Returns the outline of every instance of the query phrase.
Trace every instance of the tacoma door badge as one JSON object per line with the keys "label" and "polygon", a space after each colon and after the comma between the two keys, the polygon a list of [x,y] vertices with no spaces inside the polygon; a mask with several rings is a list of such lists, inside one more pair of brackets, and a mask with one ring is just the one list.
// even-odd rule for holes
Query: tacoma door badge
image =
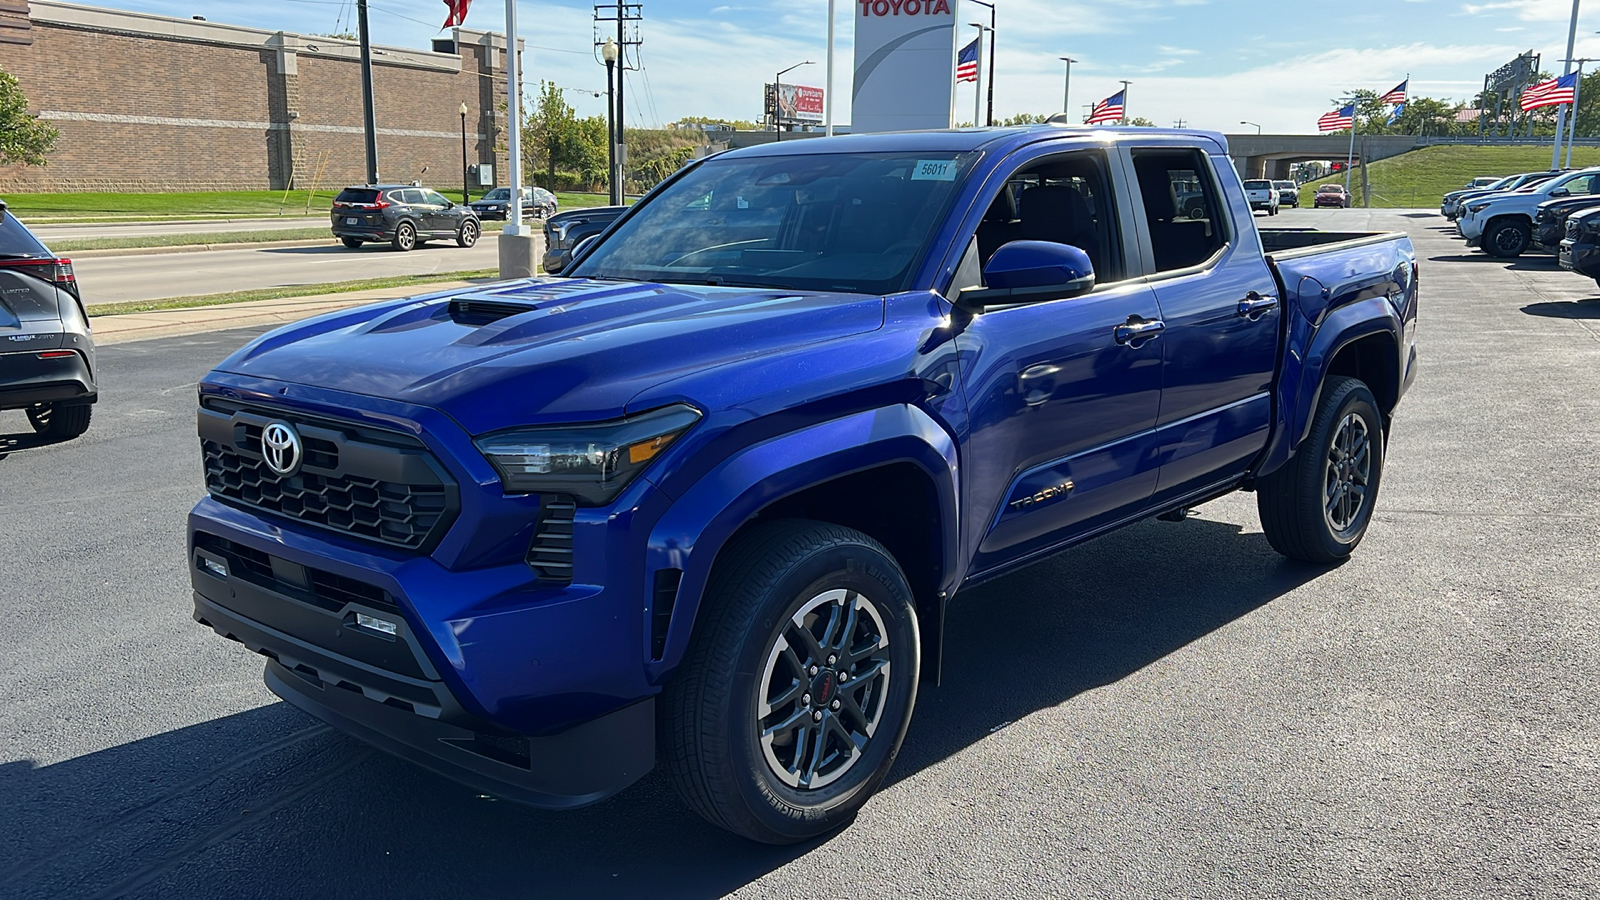
{"label": "tacoma door badge", "polygon": [[1036,504],[1066,495],[1074,489],[1075,485],[1073,481],[1069,479],[1059,484],[1044,489],[1031,495],[1017,499],[1009,504],[1013,509],[1024,510]]}

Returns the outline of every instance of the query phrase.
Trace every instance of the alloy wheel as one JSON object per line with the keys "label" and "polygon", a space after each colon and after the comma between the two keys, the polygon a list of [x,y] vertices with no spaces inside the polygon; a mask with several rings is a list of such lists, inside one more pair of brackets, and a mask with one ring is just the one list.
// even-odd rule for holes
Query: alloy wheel
{"label": "alloy wheel", "polygon": [[1324,515],[1330,529],[1338,536],[1345,537],[1359,526],[1367,499],[1372,467],[1370,432],[1364,418],[1353,412],[1344,416],[1337,427],[1327,455],[1324,482]]}
{"label": "alloy wheel", "polygon": [[782,627],[767,657],[756,700],[756,726],[762,753],[773,775],[790,787],[802,790],[818,790],[846,775],[860,760],[882,721],[891,677],[888,634],[882,613],[870,598],[854,590],[832,589],[805,601]]}

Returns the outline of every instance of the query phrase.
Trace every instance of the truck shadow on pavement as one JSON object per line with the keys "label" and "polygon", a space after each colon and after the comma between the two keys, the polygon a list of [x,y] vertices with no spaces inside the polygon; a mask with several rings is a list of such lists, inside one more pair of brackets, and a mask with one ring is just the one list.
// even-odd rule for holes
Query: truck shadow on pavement
{"label": "truck shadow on pavement", "polygon": [[[610,801],[570,813],[542,812],[491,799],[376,752],[282,703],[272,704],[43,766],[24,761],[0,765],[0,804],[12,822],[0,851],[6,896],[149,897],[276,896],[405,897],[477,896],[694,897],[726,894],[836,840],[860,853],[848,830],[794,848],[753,845],[704,823],[679,802],[659,770]],[[1327,570],[1281,560],[1259,533],[1245,534],[1234,524],[1195,518],[1182,523],[1144,522],[963,594],[950,610],[943,687],[925,686],[891,783],[907,779],[1010,723],[1121,679],[1273,601]]]}
{"label": "truck shadow on pavement", "polygon": [[1600,319],[1600,297],[1570,301],[1550,301],[1527,304],[1521,308],[1524,313],[1535,316],[1572,319]]}
{"label": "truck shadow on pavement", "polygon": [[[30,430],[11,433],[0,431],[0,461],[5,460],[11,453],[48,446],[72,440],[72,438],[50,438]],[[7,422],[0,423],[0,428],[7,427],[11,423]]]}

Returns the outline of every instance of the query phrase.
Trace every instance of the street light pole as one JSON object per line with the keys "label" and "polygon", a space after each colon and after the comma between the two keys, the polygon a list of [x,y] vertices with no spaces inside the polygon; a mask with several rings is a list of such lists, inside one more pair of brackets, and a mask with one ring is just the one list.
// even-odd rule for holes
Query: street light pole
{"label": "street light pole", "polygon": [[1077,60],[1067,57],[1060,57],[1059,59],[1066,63],[1065,72],[1063,103],[1063,113],[1066,113],[1070,108],[1070,75],[1071,65]]}
{"label": "street light pole", "polygon": [[[986,7],[990,10],[990,20],[988,28],[989,36],[986,91],[987,101],[985,120],[985,125],[994,126],[993,93],[995,34],[995,6],[983,0],[971,0],[974,4]],[[977,124],[976,117],[973,124]]]}
{"label": "street light pole", "polygon": [[461,102],[459,109],[461,120],[462,156],[463,200],[463,205],[470,203],[468,169],[468,157],[466,123],[468,108],[465,102]]}
{"label": "street light pole", "polygon": [[1262,126],[1256,123],[1251,122],[1242,120],[1241,119],[1240,124],[1252,125],[1257,128],[1258,137],[1262,132]]}
{"label": "street light pole", "polygon": [[834,136],[834,118],[833,114],[834,92],[835,18],[836,20],[835,0],[829,0],[828,5],[827,45],[825,60],[825,87],[824,104],[825,136]]}
{"label": "street light pole", "polygon": [[775,73],[773,107],[773,115],[776,134],[774,142],[781,142],[782,128],[781,115],[782,111],[781,78],[783,74],[805,65],[814,64],[808,60]]}
{"label": "street light pole", "polygon": [[368,23],[368,0],[357,0],[359,49],[363,100],[364,129],[367,183],[375,185],[379,183],[374,100],[370,41]]}
{"label": "street light pole", "polygon": [[607,103],[608,151],[608,202],[613,206],[622,205],[617,166],[617,147],[615,110],[614,77],[619,48],[615,41],[608,37],[602,48],[602,55],[607,71]]}

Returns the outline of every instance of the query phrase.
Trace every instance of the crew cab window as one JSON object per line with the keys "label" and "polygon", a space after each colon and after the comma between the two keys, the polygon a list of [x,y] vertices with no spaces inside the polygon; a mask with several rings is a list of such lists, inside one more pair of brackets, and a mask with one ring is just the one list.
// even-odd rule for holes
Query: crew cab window
{"label": "crew cab window", "polygon": [[571,276],[676,283],[747,286],[881,294],[903,290],[917,261],[923,257],[975,155],[971,152],[929,151],[876,153],[831,153],[738,157],[706,161],[665,186],[569,272]]}
{"label": "crew cab window", "polygon": [[1133,149],[1132,158],[1146,216],[1156,271],[1169,271],[1199,265],[1210,258],[1227,243],[1228,237],[1219,190],[1203,152],[1191,149]]}
{"label": "crew cab window", "polygon": [[1600,192],[1600,175],[1591,175],[1571,179],[1558,186],[1565,189],[1573,196],[1587,195]]}
{"label": "crew cab window", "polygon": [[[1124,277],[1123,253],[1115,218],[1115,201],[1112,195],[1105,156],[1100,151],[1079,151],[1042,159],[1011,175],[991,202],[975,234],[977,260],[967,261],[958,274],[958,280],[978,283],[977,273],[1002,244],[1019,240],[1051,241],[1079,247],[1089,256],[1099,284],[1117,281]],[[952,291],[969,285],[952,284]]]}

